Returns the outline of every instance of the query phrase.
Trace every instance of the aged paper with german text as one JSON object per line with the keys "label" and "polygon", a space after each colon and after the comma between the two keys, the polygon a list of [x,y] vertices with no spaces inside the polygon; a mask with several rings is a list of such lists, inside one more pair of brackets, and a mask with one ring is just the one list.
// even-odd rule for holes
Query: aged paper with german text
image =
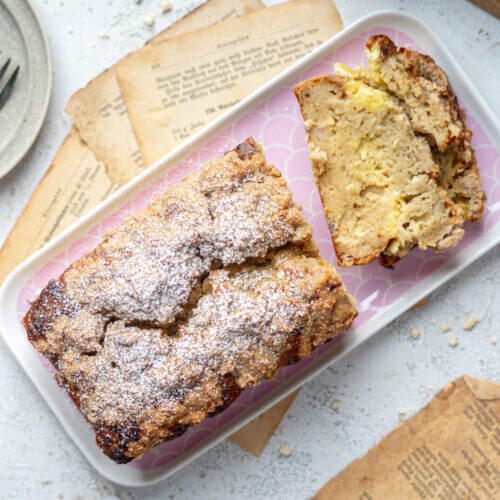
{"label": "aged paper with german text", "polygon": [[[98,160],[105,164],[107,174],[111,180],[123,185],[143,170],[145,166],[144,159],[133,131],[115,74],[114,66],[100,74],[72,96],[66,106],[65,111],[69,115],[82,138],[92,150]],[[260,0],[245,0],[238,2],[227,0],[210,0],[187,15],[178,22],[161,32],[149,41],[148,45],[161,43],[170,38],[175,37],[193,30],[204,28],[218,22],[261,9],[263,5]],[[187,56],[192,58],[193,54]]]}
{"label": "aged paper with german text", "polygon": [[334,3],[330,0],[293,0],[236,18],[153,45],[149,45],[125,57],[114,68],[135,134],[146,165],[150,165],[202,127],[337,32],[343,27]]}
{"label": "aged paper with german text", "polygon": [[426,407],[392,431],[364,456],[357,459],[327,483],[313,498],[319,500],[335,498],[378,499],[396,498],[401,499],[472,499],[476,500],[500,498],[500,385],[467,376],[463,376],[443,388]]}

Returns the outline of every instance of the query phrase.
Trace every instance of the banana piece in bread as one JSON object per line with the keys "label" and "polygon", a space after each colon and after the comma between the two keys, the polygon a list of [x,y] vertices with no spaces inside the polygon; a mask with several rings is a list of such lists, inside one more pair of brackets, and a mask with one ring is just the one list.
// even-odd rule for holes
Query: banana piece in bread
{"label": "banana piece in bread", "polygon": [[305,358],[313,349],[349,328],[356,315],[355,305],[334,268],[320,258],[309,226],[278,170],[266,162],[261,147],[250,138],[222,157],[205,163],[199,174],[194,173],[178,185],[169,188],[146,208],[108,233],[98,247],[75,262],[58,278],[50,281],[26,314],[24,322],[30,342],[54,365],[61,388],[66,390],[95,431],[97,443],[106,455],[121,464],[140,457],[159,443],[174,438],[230,405],[244,389],[276,376],[278,368]]}
{"label": "banana piece in bread", "polygon": [[347,267],[357,264],[366,264],[380,255],[383,263],[391,263],[402,257],[415,245],[422,249],[432,248],[436,251],[444,251],[456,245],[464,233],[461,227],[464,219],[462,207],[452,202],[446,192],[439,184],[439,166],[434,162],[429,144],[423,136],[415,134],[408,117],[398,99],[383,90],[371,86],[360,78],[325,75],[306,80],[294,88],[303,115],[312,166],[331,233],[339,265]]}
{"label": "banana piece in bread", "polygon": [[459,203],[464,207],[466,218],[475,221],[480,220],[486,196],[481,189],[481,182],[474,153],[471,144],[471,133],[466,124],[464,113],[460,107],[443,70],[437,66],[431,57],[403,47],[398,49],[386,35],[377,35],[370,38],[366,43],[369,68],[369,78],[373,85],[381,89],[386,89],[400,100],[409,117],[414,131],[425,136],[433,151],[434,159],[440,167],[440,181],[454,202]]}

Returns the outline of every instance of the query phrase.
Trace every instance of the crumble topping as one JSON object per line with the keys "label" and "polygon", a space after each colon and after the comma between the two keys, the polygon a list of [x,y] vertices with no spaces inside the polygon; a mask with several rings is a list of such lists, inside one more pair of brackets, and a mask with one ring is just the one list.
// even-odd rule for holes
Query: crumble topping
{"label": "crumble topping", "polygon": [[150,206],[105,235],[104,242],[70,266],[59,279],[50,281],[24,319],[30,341],[58,370],[58,379],[96,431],[97,442],[108,456],[121,463],[141,456],[158,443],[176,436],[231,404],[244,389],[276,376],[278,368],[306,357],[317,346],[350,327],[356,314],[354,304],[334,269],[320,258],[311,231],[279,172],[266,162],[261,149],[251,138],[217,160],[210,161],[199,171],[153,200]]}

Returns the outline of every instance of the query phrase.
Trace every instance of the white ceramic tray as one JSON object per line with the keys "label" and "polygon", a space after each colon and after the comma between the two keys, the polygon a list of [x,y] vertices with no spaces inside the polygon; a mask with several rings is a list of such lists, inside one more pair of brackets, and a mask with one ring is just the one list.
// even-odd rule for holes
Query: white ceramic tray
{"label": "white ceramic tray", "polygon": [[[499,161],[500,128],[496,118],[448,51],[427,27],[411,17],[398,13],[383,12],[366,17],[325,43],[174,150],[18,267],[5,282],[0,292],[0,329],[7,344],[70,435],[93,466],[108,479],[121,484],[137,486],[150,484],[166,477],[239,428],[365,340],[500,241],[500,196]],[[473,131],[473,142],[488,200],[481,223],[466,224],[467,235],[459,246],[445,254],[413,251],[391,270],[374,263],[339,271],[346,285],[358,300],[359,315],[352,330],[337,341],[321,346],[307,359],[295,365],[281,369],[276,379],[245,391],[229,409],[193,428],[180,437],[157,447],[138,461],[125,465],[117,465],[101,453],[95,444],[93,432],[69,399],[58,387],[53,378],[52,370],[30,345],[20,321],[28,306],[50,279],[58,276],[68,264],[96,245],[104,232],[147,204],[152,194],[159,193],[169,184],[176,183],[207,159],[216,157],[251,135],[263,144],[267,159],[281,170],[311,223],[323,257],[334,264],[335,258],[316,189],[312,181],[302,121],[293,93],[293,84],[309,76],[333,71],[333,62],[340,61],[352,66],[364,63],[364,44],[368,36],[379,32],[386,33],[399,45],[409,44],[433,56],[448,74],[455,90],[467,112],[468,123]]]}

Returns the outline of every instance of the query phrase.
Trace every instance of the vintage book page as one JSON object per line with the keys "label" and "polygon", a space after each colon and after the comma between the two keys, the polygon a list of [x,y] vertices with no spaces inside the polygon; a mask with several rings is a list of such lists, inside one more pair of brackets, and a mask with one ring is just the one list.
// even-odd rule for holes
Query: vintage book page
{"label": "vintage book page", "polygon": [[81,139],[77,130],[73,127],[54,158],[52,164],[35,190],[0,251],[0,283],[6,278],[10,271],[51,239],[73,223],[86,212],[103,200],[119,187],[107,177],[103,163],[98,161],[90,150]]}
{"label": "vintage book page", "polygon": [[247,425],[243,427],[228,438],[245,450],[257,456],[261,454],[273,433],[298,393],[299,389],[283,399],[268,410],[251,421]]}
{"label": "vintage book page", "polygon": [[442,389],[426,407],[392,431],[364,456],[357,459],[331,480],[316,494],[315,499],[345,498],[366,499],[402,498],[409,499],[487,499],[500,498],[500,449],[499,445],[500,427],[500,385],[466,376],[462,376]]}
{"label": "vintage book page", "polygon": [[[111,180],[122,185],[141,172],[145,165],[143,157],[136,140],[114,71],[113,67],[102,73],[73,95],[68,102],[65,109],[83,139],[93,151],[96,157],[106,165],[106,172]],[[209,26],[222,20],[248,13],[264,7],[260,0],[246,0],[235,3],[230,0],[211,0],[190,13],[178,22],[161,32],[147,43],[151,44],[160,43],[171,37]]]}
{"label": "vintage book page", "polygon": [[67,104],[65,110],[74,123],[82,138],[89,146],[98,158],[105,163],[108,177],[121,185],[125,183],[143,170],[145,165],[130,122],[127,113],[115,75],[113,67],[102,73],[88,84],[85,88],[75,93]]}
{"label": "vintage book page", "polygon": [[114,68],[135,134],[146,165],[150,165],[185,139],[301,57],[341,29],[342,25],[334,3],[330,0],[293,0],[244,16],[228,20],[205,29],[192,32],[156,45],[149,45],[121,60]]}
{"label": "vintage book page", "polygon": [[208,0],[208,1],[190,12],[182,18],[180,22],[175,23],[150,39],[145,45],[161,43],[168,39],[205,27],[213,25],[217,23],[231,18],[235,18],[258,10],[265,7],[261,0],[239,0],[236,2],[233,0]]}

